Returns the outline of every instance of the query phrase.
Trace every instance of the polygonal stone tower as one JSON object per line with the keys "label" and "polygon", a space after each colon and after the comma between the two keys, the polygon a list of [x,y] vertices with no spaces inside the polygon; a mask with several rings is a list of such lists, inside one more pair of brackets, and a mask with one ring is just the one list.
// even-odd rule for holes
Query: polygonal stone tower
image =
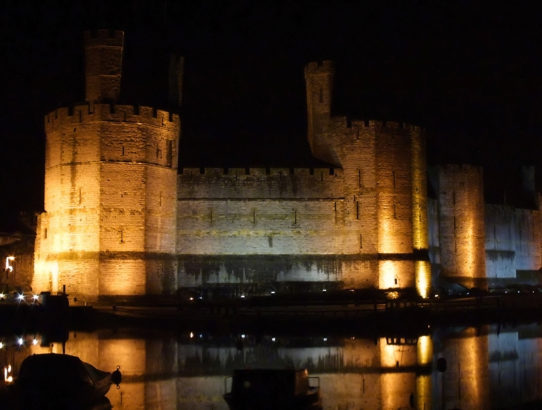
{"label": "polygonal stone tower", "polygon": [[176,201],[177,186],[176,181],[180,123],[179,115],[149,107],[116,104],[120,93],[124,32],[101,30],[93,33],[85,32],[85,64],[86,104],[60,108],[45,116],[46,148],[44,212],[38,218],[35,254],[35,270],[32,288],[34,292],[60,290],[66,284],[68,293],[83,300],[93,300],[101,296],[157,294],[172,292],[176,287],[175,281],[176,261],[175,257]]}
{"label": "polygonal stone tower", "polygon": [[[378,272],[374,285],[382,289],[416,288],[421,296],[426,297],[431,284],[428,257],[428,238],[425,149],[423,132],[418,126],[390,121],[367,121],[353,120],[343,116],[332,116],[331,104],[334,67],[332,61],[310,62],[305,68],[308,118],[308,139],[313,155],[317,158],[342,168],[344,173],[344,185],[343,190],[346,207],[346,220],[345,227],[347,239],[341,252],[350,255],[356,255],[366,261],[363,271]],[[358,274],[361,278],[367,274],[359,270]]]}

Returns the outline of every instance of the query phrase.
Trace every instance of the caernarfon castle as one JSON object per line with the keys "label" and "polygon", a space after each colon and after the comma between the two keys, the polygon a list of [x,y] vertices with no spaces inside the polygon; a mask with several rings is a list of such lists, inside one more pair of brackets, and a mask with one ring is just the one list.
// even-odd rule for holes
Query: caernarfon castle
{"label": "caernarfon castle", "polygon": [[324,168],[190,168],[178,168],[181,119],[177,113],[146,106],[119,105],[124,32],[101,30],[85,34],[85,104],[56,109],[45,116],[46,147],[44,212],[39,215],[36,236],[32,287],[35,292],[62,290],[89,300],[104,296],[128,296],[178,293],[184,289],[223,292],[233,295],[346,288],[414,289],[425,298],[440,277],[470,287],[486,287],[509,281],[538,283],[542,257],[542,225],[532,169],[525,168],[524,189],[535,205],[527,209],[484,203],[482,169],[468,165],[444,165],[427,171],[424,131],[416,125],[332,116],[333,62],[309,63],[305,68],[309,144],[314,157],[330,165]]}

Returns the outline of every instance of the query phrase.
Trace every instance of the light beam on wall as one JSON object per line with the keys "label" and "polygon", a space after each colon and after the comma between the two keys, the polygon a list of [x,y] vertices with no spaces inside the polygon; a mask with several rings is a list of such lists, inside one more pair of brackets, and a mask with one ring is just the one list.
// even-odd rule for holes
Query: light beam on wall
{"label": "light beam on wall", "polygon": [[419,295],[424,299],[429,297],[430,290],[431,286],[431,269],[429,261],[415,261],[415,274],[416,288]]}

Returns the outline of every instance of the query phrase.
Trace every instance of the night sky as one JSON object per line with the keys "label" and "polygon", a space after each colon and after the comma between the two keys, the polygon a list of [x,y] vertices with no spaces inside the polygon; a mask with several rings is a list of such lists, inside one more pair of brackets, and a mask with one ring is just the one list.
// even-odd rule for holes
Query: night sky
{"label": "night sky", "polygon": [[169,52],[185,56],[184,103],[182,109],[181,166],[273,166],[318,165],[310,156],[306,142],[304,64],[311,60],[332,59],[336,61],[335,112],[363,119],[386,119],[412,122],[427,128],[430,163],[464,162],[485,165],[487,199],[498,200],[517,183],[514,172],[521,163],[541,166],[542,104],[542,25],[538,11],[529,5],[522,6],[454,1],[349,2],[215,1],[175,2],[171,0],[119,2],[109,1],[48,1],[42,3],[19,0],[2,2],[0,31],[2,83],[0,134],[2,139],[0,229],[9,229],[18,211],[37,212],[43,207],[44,144],[43,115],[59,106],[67,105],[84,100],[82,30],[97,28],[125,29],[126,41],[121,103],[153,105],[167,108],[167,75]]}

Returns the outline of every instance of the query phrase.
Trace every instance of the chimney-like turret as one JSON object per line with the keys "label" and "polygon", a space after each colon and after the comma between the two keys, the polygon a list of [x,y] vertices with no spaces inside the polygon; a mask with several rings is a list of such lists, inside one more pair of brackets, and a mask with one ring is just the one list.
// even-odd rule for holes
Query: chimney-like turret
{"label": "chimney-like turret", "polygon": [[182,106],[183,88],[184,62],[184,57],[173,54],[170,55],[169,74],[169,91],[168,95],[169,103],[172,107],[176,108],[180,108]]}
{"label": "chimney-like turret", "polygon": [[87,31],[84,36],[85,46],[85,100],[89,102],[114,102],[118,101],[120,93],[122,66],[122,58],[124,42],[124,31],[98,30],[96,31]]}

